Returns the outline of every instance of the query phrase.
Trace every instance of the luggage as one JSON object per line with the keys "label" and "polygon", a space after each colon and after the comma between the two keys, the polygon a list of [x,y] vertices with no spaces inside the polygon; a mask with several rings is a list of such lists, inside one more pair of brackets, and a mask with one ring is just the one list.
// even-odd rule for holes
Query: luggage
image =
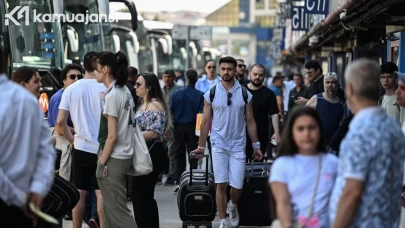
{"label": "luggage", "polygon": [[245,165],[245,174],[243,190],[238,205],[238,210],[240,219],[239,226],[270,226],[275,216],[275,202],[272,196],[269,184],[269,174],[272,161],[269,164],[266,157],[263,162],[253,162],[253,160]]}
{"label": "luggage", "polygon": [[213,174],[208,171],[208,155],[204,155],[207,159],[206,166],[206,170],[191,169],[183,173],[180,180],[179,190],[177,196],[177,200],[180,218],[183,222],[182,227],[187,227],[190,225],[198,227],[203,226],[210,228],[212,227],[212,222],[215,218],[216,214],[216,200],[215,202],[216,190]]}

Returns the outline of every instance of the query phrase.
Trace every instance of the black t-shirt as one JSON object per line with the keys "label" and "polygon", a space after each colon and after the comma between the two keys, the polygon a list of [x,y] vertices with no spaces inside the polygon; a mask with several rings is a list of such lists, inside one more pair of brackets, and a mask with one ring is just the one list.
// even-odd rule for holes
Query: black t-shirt
{"label": "black t-shirt", "polygon": [[277,102],[276,97],[273,91],[264,86],[257,90],[252,90],[246,86],[249,92],[253,95],[252,99],[252,103],[253,113],[256,124],[259,137],[262,136],[267,136],[269,133],[269,115],[277,114],[278,112]]}

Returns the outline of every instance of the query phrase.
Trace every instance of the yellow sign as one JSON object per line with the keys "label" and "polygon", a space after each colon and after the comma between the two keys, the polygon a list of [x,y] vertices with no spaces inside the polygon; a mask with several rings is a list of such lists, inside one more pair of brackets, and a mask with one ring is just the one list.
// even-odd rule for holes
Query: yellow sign
{"label": "yellow sign", "polygon": [[203,115],[202,113],[198,113],[196,117],[196,123],[195,134],[198,136],[200,136],[200,132],[202,120]]}
{"label": "yellow sign", "polygon": [[[195,132],[196,136],[200,136],[201,125],[203,117],[203,113],[198,113],[196,117],[196,125]],[[208,134],[209,137],[211,131],[211,129]],[[212,121],[211,119],[211,123],[212,125]]]}
{"label": "yellow sign", "polygon": [[48,97],[46,93],[42,93],[39,98],[39,103],[41,107],[43,112],[46,113],[48,110],[49,101]]}

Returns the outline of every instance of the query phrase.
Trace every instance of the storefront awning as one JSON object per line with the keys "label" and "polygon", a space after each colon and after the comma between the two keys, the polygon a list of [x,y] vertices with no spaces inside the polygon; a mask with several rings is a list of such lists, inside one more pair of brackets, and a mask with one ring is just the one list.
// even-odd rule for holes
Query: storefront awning
{"label": "storefront awning", "polygon": [[324,30],[326,29],[339,19],[340,21],[340,15],[345,9],[347,13],[348,12],[360,5],[364,4],[371,0],[344,0],[340,5],[329,13],[326,18],[319,23],[312,27],[309,32],[308,32],[304,35],[289,48],[288,53],[297,53],[302,47],[307,46],[309,42],[309,38],[320,33]]}

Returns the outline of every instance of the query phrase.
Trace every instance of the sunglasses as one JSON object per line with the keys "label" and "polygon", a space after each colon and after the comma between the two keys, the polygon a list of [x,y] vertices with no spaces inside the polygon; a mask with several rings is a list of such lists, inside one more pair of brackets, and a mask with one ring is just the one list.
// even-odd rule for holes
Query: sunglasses
{"label": "sunglasses", "polygon": [[216,66],[209,66],[206,68],[211,69],[216,69]]}
{"label": "sunglasses", "polygon": [[227,106],[230,106],[232,103],[231,99],[232,95],[232,93],[228,92],[227,95],[228,100],[227,101]]}
{"label": "sunglasses", "polygon": [[73,80],[77,78],[79,79],[79,80],[83,78],[83,75],[81,74],[72,74],[68,75],[71,80]]}
{"label": "sunglasses", "polygon": [[246,65],[244,64],[238,64],[238,67],[241,68],[246,68]]}

